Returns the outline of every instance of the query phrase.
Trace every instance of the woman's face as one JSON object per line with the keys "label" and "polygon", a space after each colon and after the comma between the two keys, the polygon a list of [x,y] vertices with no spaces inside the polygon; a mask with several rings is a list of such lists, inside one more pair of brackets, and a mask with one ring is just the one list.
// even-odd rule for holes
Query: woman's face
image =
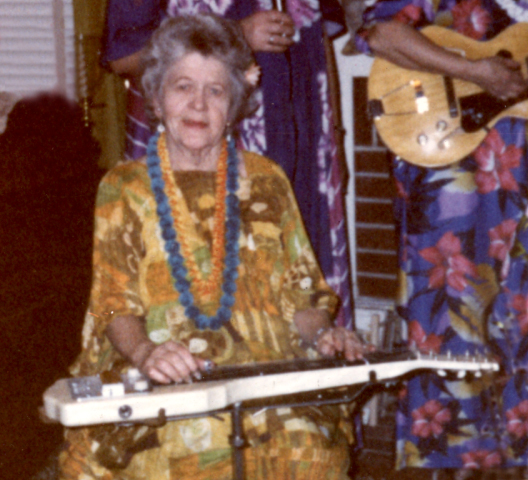
{"label": "woman's face", "polygon": [[227,121],[231,97],[228,71],[223,63],[212,57],[205,57],[198,53],[191,53],[186,55],[169,69],[165,75],[161,97],[155,106],[160,108],[158,113],[163,121],[167,132],[167,140],[169,148],[173,147],[197,154],[205,152],[219,145],[224,133]]}

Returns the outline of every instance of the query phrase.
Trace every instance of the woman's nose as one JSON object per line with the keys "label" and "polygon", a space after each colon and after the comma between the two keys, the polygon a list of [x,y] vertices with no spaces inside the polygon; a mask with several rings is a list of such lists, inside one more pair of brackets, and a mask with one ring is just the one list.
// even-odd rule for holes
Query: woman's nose
{"label": "woman's nose", "polygon": [[196,90],[192,100],[192,105],[195,109],[200,110],[205,110],[207,107],[207,101],[206,94],[205,90]]}

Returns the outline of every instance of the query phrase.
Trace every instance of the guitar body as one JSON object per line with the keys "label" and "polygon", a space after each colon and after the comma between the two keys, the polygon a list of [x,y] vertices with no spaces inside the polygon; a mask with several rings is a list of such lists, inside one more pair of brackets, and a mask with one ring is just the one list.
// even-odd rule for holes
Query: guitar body
{"label": "guitar body", "polygon": [[[461,98],[484,92],[481,88],[472,83],[456,79],[451,79],[454,88],[455,104],[458,110],[458,115],[454,116],[449,101],[443,76],[404,69],[378,57],[373,63],[368,84],[368,93],[369,101],[377,101],[382,111],[373,112],[375,116],[375,125],[383,141],[392,152],[404,159],[417,165],[431,167],[440,167],[456,162],[471,153],[482,141],[487,133],[485,127],[473,132],[465,132],[461,125],[462,118],[460,103]],[[518,23],[508,28],[492,40],[485,42],[476,41],[450,30],[435,25],[423,29],[422,33],[435,43],[474,60],[497,55],[502,51],[506,51],[522,65],[523,76],[527,78],[528,36],[528,23]],[[528,100],[523,100],[511,105],[507,105],[485,125],[489,128],[502,118],[508,116],[528,118]],[[425,102],[426,110],[421,113],[417,113],[419,102]]]}

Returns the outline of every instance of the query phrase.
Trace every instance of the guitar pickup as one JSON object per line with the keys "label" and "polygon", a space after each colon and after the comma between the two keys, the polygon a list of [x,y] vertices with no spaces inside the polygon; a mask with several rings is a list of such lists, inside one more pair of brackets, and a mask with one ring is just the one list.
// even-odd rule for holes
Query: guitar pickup
{"label": "guitar pickup", "polygon": [[425,112],[429,111],[429,104],[428,99],[425,94],[422,84],[419,80],[414,80],[410,82],[415,92],[415,100],[417,112],[419,114],[425,113]]}
{"label": "guitar pickup", "polygon": [[385,113],[384,110],[382,102],[380,99],[373,99],[368,102],[368,108],[369,114],[372,119],[377,119],[379,118]]}

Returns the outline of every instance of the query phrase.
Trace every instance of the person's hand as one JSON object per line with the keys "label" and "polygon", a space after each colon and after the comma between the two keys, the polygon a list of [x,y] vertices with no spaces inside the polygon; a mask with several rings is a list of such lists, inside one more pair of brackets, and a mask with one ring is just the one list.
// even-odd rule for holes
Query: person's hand
{"label": "person's hand", "polygon": [[285,51],[294,43],[292,38],[295,33],[294,24],[292,19],[288,14],[274,10],[258,12],[243,19],[240,23],[244,36],[253,51],[259,51],[277,53],[281,53]]}
{"label": "person's hand", "polygon": [[342,327],[333,327],[324,331],[314,340],[314,344],[318,352],[324,356],[335,356],[341,354],[347,360],[352,361],[362,359],[364,354],[375,350],[374,346],[363,343],[356,333]]}
{"label": "person's hand", "polygon": [[520,64],[514,60],[498,56],[492,56],[474,62],[473,74],[475,83],[496,97],[502,100],[515,99],[528,89],[528,80],[523,78]]}
{"label": "person's hand", "polygon": [[170,340],[166,342],[158,345],[151,342],[144,342],[137,350],[134,361],[135,364],[143,374],[156,381],[165,384],[174,382],[178,383],[185,382],[190,383],[194,379],[200,379],[200,372],[206,369],[207,361],[193,356],[186,347],[176,342]]}

